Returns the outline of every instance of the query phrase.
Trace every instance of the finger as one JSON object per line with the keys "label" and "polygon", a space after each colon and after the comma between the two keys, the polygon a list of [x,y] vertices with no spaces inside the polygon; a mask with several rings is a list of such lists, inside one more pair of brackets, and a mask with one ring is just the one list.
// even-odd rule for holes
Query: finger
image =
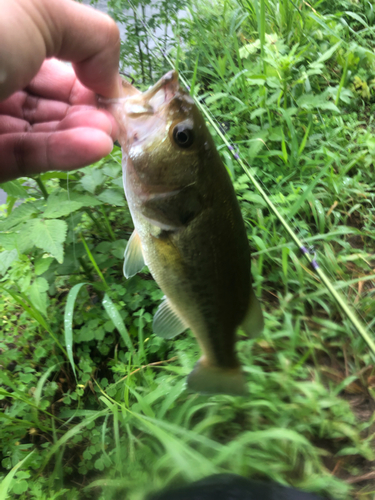
{"label": "finger", "polygon": [[0,149],[2,153],[0,161],[0,182],[4,182],[15,178],[52,170],[73,170],[90,164],[97,161],[110,153],[113,147],[113,143],[110,137],[103,131],[89,128],[78,128],[54,132],[8,134],[0,136]]}
{"label": "finger", "polygon": [[110,113],[101,108],[99,111],[96,106],[84,105],[69,105],[60,101],[45,99],[34,96],[20,90],[4,101],[0,103],[0,123],[3,118],[2,115],[13,116],[24,120],[31,124],[42,122],[62,120],[70,113],[82,112],[82,111],[104,112],[114,124],[115,122]]}
{"label": "finger", "polygon": [[82,83],[78,80],[73,68],[62,62],[55,59],[45,60],[38,73],[25,89],[35,95],[41,96],[48,99],[62,101],[71,104],[84,104],[97,106],[97,99],[95,93],[82,85]]}
{"label": "finger", "polygon": [[14,94],[3,102],[0,102],[0,114],[4,115],[8,115],[23,119],[31,124],[42,121],[60,120],[66,116],[70,107],[68,104],[60,101],[53,101],[28,94],[27,92],[19,91]]}
{"label": "finger", "polygon": [[2,43],[0,47],[1,72],[0,99],[4,99],[16,90],[24,88],[37,73],[45,58],[55,57],[75,63],[75,71],[82,83],[94,92],[109,97],[116,97],[120,95],[120,86],[118,71],[120,40],[118,28],[112,19],[90,7],[81,5],[71,0],[4,0],[0,0],[0,31],[2,35]]}
{"label": "finger", "polygon": [[39,123],[32,125],[28,122],[24,120],[10,116],[3,116],[0,120],[0,134],[27,132],[39,133],[40,132],[50,132],[54,131],[85,127],[101,130],[110,136],[115,139],[117,135],[117,125],[111,115],[104,111],[91,110],[78,111],[69,113],[62,121],[51,121]]}

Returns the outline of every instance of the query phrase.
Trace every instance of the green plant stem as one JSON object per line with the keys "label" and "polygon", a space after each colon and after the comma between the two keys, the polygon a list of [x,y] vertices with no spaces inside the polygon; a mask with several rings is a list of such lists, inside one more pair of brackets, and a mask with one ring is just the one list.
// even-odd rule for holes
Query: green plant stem
{"label": "green plant stem", "polygon": [[6,216],[8,217],[11,213],[14,205],[17,200],[17,198],[13,196],[8,195],[7,197],[6,210]]}
{"label": "green plant stem", "polygon": [[98,230],[100,236],[103,236],[102,231],[102,229],[100,225],[97,220],[92,213],[89,208],[84,208],[84,210],[94,223]]}
{"label": "green plant stem", "polygon": [[38,175],[34,177],[33,178],[38,185],[42,193],[45,200],[47,200],[49,195],[43,182],[41,179],[40,175]]}
{"label": "green plant stem", "polygon": [[133,15],[134,19],[135,33],[137,41],[139,54],[139,58],[141,67],[142,79],[142,83],[144,84],[146,83],[145,76],[144,66],[143,55],[140,39],[138,27],[138,19],[137,14],[135,9],[133,7]]}
{"label": "green plant stem", "polygon": [[[145,34],[146,38],[146,44],[147,60],[148,64],[149,74],[150,81],[152,81],[152,76],[151,57],[149,49],[149,41],[147,32],[147,30]],[[142,11],[142,16],[144,25],[147,21],[146,22],[145,8],[143,4],[141,5]]]}
{"label": "green plant stem", "polygon": [[342,89],[345,83],[347,75],[348,67],[348,62],[349,58],[347,57],[346,56],[345,63],[345,64],[342,76],[340,80],[339,86],[335,101],[335,105],[338,106],[339,101]]}
{"label": "green plant stem", "polygon": [[109,288],[103,275],[92,254],[90,250],[82,233],[80,233],[80,236],[83,244],[85,248],[86,252],[96,271],[101,280],[105,286],[106,290],[107,289]]}
{"label": "green plant stem", "polygon": [[93,276],[91,272],[91,271],[87,265],[84,261],[82,257],[81,256],[78,260],[83,269],[85,274],[89,281],[94,281]]}
{"label": "green plant stem", "polygon": [[105,212],[105,210],[103,206],[101,206],[101,210],[104,220],[109,236],[112,241],[116,241],[116,237],[113,231],[107,216]]}
{"label": "green plant stem", "polygon": [[265,75],[266,73],[266,69],[265,54],[264,50],[265,44],[265,25],[266,27],[265,19],[265,0],[260,0],[260,20],[259,31],[261,50],[261,55],[263,66],[263,71]]}

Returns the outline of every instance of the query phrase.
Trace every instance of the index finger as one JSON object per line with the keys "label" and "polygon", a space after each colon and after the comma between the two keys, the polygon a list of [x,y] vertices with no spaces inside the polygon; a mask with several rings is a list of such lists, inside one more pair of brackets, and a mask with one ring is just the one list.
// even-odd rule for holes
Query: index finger
{"label": "index finger", "polygon": [[[118,73],[118,69],[120,49],[120,37],[118,27],[110,17],[97,11],[91,7],[85,6],[71,0],[43,0],[44,8],[46,8],[52,24],[48,23],[50,29],[48,34],[51,39],[51,52],[47,54],[47,57],[53,56],[65,60],[71,61],[79,80],[86,86],[98,94],[110,97],[117,97],[121,88]],[[42,11],[43,17],[46,11]]]}
{"label": "index finger", "polygon": [[46,99],[61,101],[68,103],[72,105],[79,104],[83,104],[97,106],[97,100],[95,94],[83,85],[78,79],[73,69],[64,63],[55,59],[45,60],[38,73],[27,86],[26,90],[37,96],[41,96]]}
{"label": "index finger", "polygon": [[121,88],[118,70],[120,43],[119,31],[114,21],[108,16],[72,0],[4,0],[0,0],[0,40],[0,99],[4,99],[16,91],[24,88],[38,72],[45,59],[55,57],[72,62],[77,76],[84,86],[97,93],[107,97],[119,97]]}

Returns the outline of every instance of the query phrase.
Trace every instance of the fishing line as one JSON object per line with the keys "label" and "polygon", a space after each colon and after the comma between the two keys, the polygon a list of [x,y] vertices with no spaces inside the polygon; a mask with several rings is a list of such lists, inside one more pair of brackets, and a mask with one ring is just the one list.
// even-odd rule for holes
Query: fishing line
{"label": "fishing line", "polygon": [[[253,185],[262,197],[271,211],[272,211],[303,255],[308,261],[313,270],[318,276],[347,317],[365,341],[372,352],[375,356],[375,344],[369,335],[361,321],[349,306],[344,298],[334,287],[321,267],[317,262],[315,249],[312,253],[303,243],[290,226],[282,214],[278,210],[256,178],[252,167],[245,161],[241,158],[239,153],[236,149],[228,140],[217,123],[216,118],[212,117],[205,107],[195,96],[191,96],[200,110],[204,115],[222,141],[226,146],[232,156],[241,167],[248,177]],[[150,29],[141,17],[140,19],[141,23],[165,59],[174,70],[175,65],[171,59],[166,53]],[[180,71],[179,78],[188,90],[190,90],[189,84]],[[128,3],[134,12],[137,12],[132,2],[128,0]]]}

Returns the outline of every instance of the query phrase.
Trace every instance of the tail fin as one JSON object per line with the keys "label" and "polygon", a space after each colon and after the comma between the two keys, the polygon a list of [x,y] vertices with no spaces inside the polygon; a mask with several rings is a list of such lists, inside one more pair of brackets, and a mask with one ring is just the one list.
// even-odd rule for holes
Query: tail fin
{"label": "tail fin", "polygon": [[226,394],[236,396],[244,396],[248,394],[244,376],[240,368],[225,369],[209,365],[203,356],[197,363],[192,372],[189,374],[187,382],[188,387],[191,391],[207,394]]}

